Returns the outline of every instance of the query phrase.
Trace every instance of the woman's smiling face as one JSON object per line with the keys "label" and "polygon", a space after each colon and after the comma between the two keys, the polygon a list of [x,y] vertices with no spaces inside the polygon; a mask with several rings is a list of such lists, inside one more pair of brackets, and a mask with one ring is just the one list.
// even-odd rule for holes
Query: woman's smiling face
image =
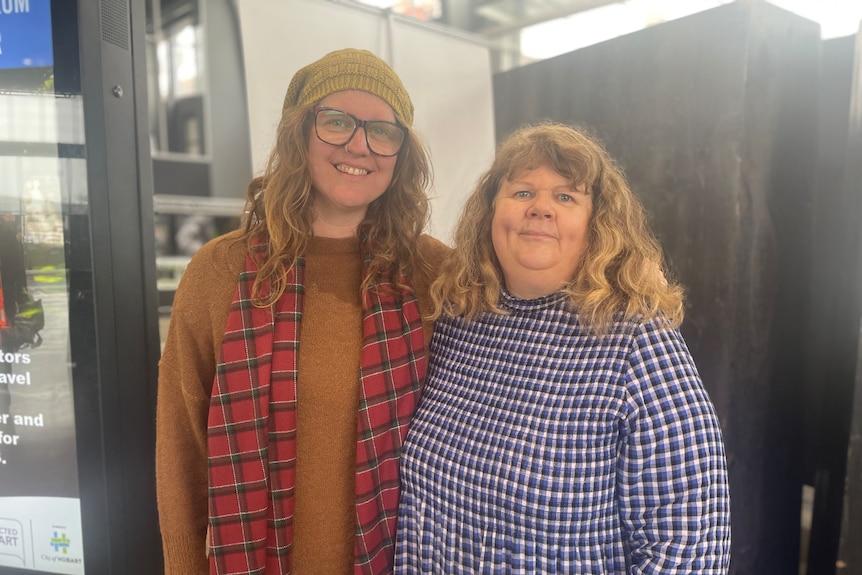
{"label": "woman's smiling face", "polygon": [[[383,194],[391,182],[398,156],[384,157],[373,154],[368,148],[364,128],[358,128],[349,143],[339,146],[328,144],[320,140],[313,127],[310,131],[308,145],[308,158],[313,188],[315,221],[321,220],[342,225],[346,223],[359,224],[364,219],[369,205]],[[382,120],[390,122],[396,121],[392,108],[382,99],[372,94],[356,90],[348,90],[331,94],[321,100],[320,105],[340,110],[351,114],[362,120]]]}
{"label": "woman's smiling face", "polygon": [[587,247],[588,229],[592,208],[592,197],[583,185],[573,188],[569,180],[545,165],[535,169],[523,171],[510,180],[504,180],[496,196],[491,230],[493,244],[504,278],[506,287],[513,295],[525,299],[531,299],[555,292],[572,280]]}

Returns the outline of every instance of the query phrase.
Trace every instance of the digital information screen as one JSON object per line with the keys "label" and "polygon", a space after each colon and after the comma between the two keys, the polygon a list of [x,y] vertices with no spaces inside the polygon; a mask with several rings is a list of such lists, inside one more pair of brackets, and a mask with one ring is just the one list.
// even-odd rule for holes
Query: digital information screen
{"label": "digital information screen", "polygon": [[0,0],[0,297],[2,304],[0,315],[0,574],[6,567],[48,573],[84,574],[84,568],[69,330],[69,285],[67,280],[64,221],[74,210],[87,210],[82,101],[79,95],[55,94],[50,0]]}
{"label": "digital information screen", "polygon": [[0,0],[0,69],[40,67],[49,67],[53,65],[53,55],[49,0]]}

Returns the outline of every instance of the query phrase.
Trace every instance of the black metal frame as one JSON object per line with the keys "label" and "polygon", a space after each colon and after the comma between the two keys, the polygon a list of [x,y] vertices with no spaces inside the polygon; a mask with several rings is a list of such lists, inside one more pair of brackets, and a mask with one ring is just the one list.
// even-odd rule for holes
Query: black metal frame
{"label": "black metal frame", "polygon": [[[162,572],[162,562],[155,499],[154,459],[156,374],[159,349],[152,199],[152,174],[146,125],[145,22],[143,2],[109,0],[72,2],[64,0],[51,2],[55,49],[55,91],[83,95],[88,183],[89,210],[74,208],[66,216],[66,251],[70,292],[69,315],[85,569],[86,574],[147,575]],[[3,575],[30,575],[35,571],[0,567]]]}
{"label": "black metal frame", "polygon": [[[53,0],[55,92],[83,95],[89,203],[87,210],[74,206],[66,216],[66,259],[68,268],[70,333],[85,570],[86,574],[149,575],[162,572],[162,559],[155,499],[155,398],[159,347],[152,197],[152,172],[146,124],[145,19],[143,2],[124,0],[79,1]],[[30,575],[39,571],[0,567],[1,575]]]}
{"label": "black metal frame", "polygon": [[93,298],[95,347],[73,344],[73,351],[94,364],[95,370],[74,375],[86,573],[144,575],[161,572],[161,551],[155,500],[155,387],[159,349],[152,197],[152,175],[146,118],[145,3],[126,0],[79,1],[78,20],[82,96],[84,102],[90,212],[89,233],[92,268],[90,287],[82,273],[80,286],[73,286],[72,297],[86,301],[89,293]]}

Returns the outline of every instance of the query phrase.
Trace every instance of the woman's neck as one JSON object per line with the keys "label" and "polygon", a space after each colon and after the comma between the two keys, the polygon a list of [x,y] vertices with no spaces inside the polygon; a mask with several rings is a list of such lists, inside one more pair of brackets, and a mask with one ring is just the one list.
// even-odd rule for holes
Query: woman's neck
{"label": "woman's neck", "polygon": [[345,238],[355,236],[359,227],[364,220],[367,213],[367,205],[346,208],[342,206],[336,206],[320,197],[315,197],[313,205],[313,215],[312,230],[315,236],[331,238]]}
{"label": "woman's neck", "polygon": [[357,232],[358,224],[353,222],[347,223],[334,223],[326,221],[320,218],[316,218],[312,225],[313,234],[317,237],[332,238],[342,238],[355,237]]}

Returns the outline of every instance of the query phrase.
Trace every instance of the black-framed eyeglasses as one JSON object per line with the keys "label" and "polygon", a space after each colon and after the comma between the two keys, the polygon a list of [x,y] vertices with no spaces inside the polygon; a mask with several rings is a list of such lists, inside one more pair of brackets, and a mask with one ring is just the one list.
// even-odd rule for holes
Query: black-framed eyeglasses
{"label": "black-framed eyeglasses", "polygon": [[403,143],[405,136],[405,129],[395,123],[378,120],[362,120],[346,112],[328,107],[318,106],[313,109],[315,117],[315,131],[318,138],[325,143],[338,146],[345,145],[350,142],[359,127],[363,128],[367,145],[370,151],[378,156],[389,157],[397,155]]}

